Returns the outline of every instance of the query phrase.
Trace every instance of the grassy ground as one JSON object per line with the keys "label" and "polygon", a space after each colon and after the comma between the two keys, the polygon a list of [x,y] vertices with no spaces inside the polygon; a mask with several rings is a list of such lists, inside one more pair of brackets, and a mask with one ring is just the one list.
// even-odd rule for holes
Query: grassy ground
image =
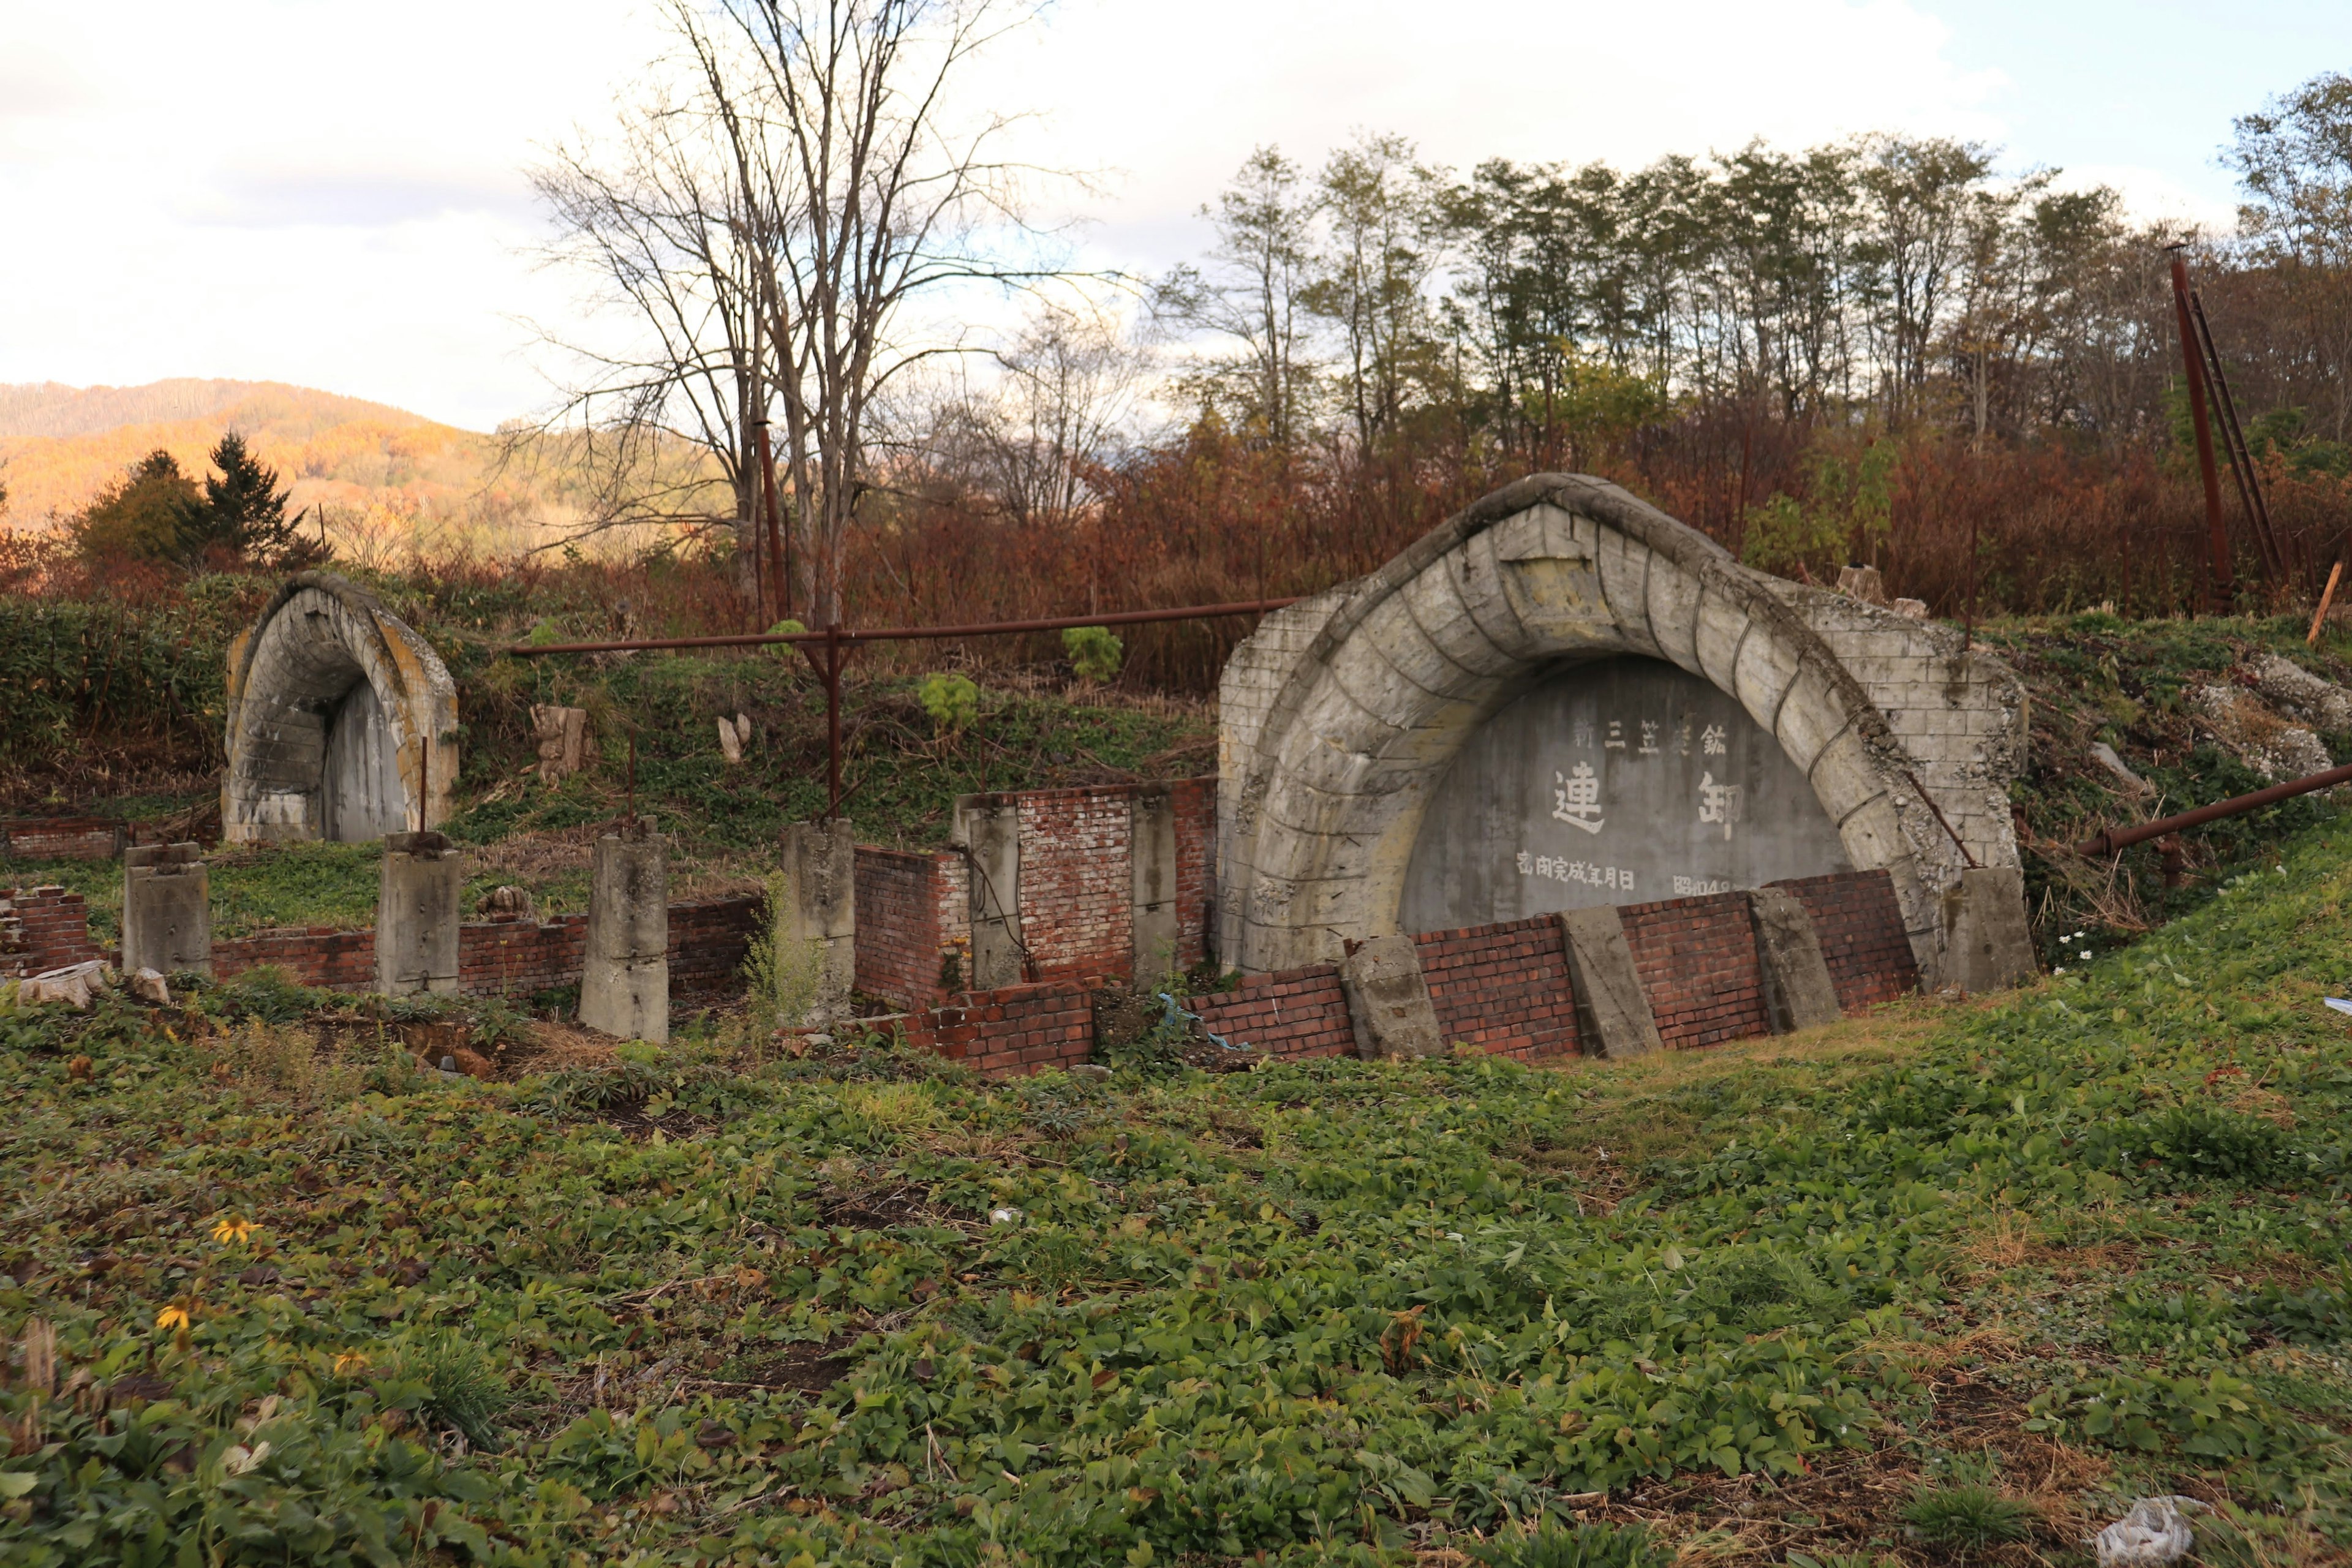
{"label": "grassy ground", "polygon": [[[404,1020],[252,978],[173,1007],[0,1016],[1,1329],[11,1347],[0,1405],[0,1563],[1358,1563],[1769,1562],[1849,1568],[2085,1561],[2083,1537],[2137,1494],[2197,1496],[2205,1563],[2332,1563],[2352,1535],[2352,1276],[2344,1244],[2352,1036],[2319,997],[2340,985],[2352,921],[2352,827],[2325,824],[2141,945],[2016,995],[1959,1006],[1916,1001],[1818,1035],[1629,1064],[1302,1062],[1244,1073],[986,1084],[875,1042],[765,1058],[705,1025],[675,1047],[525,1058],[499,1082],[418,1078],[392,1044]],[[525,1026],[478,1019],[476,1045]]]}

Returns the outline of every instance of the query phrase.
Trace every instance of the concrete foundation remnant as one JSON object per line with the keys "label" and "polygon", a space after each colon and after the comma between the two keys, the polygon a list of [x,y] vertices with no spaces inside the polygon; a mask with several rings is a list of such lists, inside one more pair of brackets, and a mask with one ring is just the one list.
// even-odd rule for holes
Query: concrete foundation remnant
{"label": "concrete foundation remnant", "polygon": [[125,850],[121,962],[126,974],[148,968],[165,974],[181,970],[211,974],[211,930],[207,873],[198,844],[181,844],[133,847]]}
{"label": "concrete foundation remnant", "polygon": [[992,990],[1022,983],[1026,975],[1026,950],[1023,942],[1019,910],[1020,832],[1018,803],[1003,795],[976,795],[957,797],[950,843],[965,856],[969,876],[969,924],[971,934],[971,990]]}
{"label": "concrete foundation remnant", "polygon": [[1947,960],[1942,983],[1971,994],[2004,989],[2032,980],[2040,973],[2027,923],[2021,868],[1990,867],[1967,870],[1944,897]]}
{"label": "concrete foundation remnant", "polygon": [[1822,1026],[1838,1021],[1843,1014],[1816,930],[1802,902],[1786,888],[1767,887],[1749,891],[1748,900],[1765,988],[1767,1010],[1776,1034]]}
{"label": "concrete foundation remnant", "polygon": [[1341,959],[1339,971],[1360,1055],[1366,1059],[1425,1058],[1444,1054],[1444,1045],[1412,937],[1393,933],[1360,943]]}
{"label": "concrete foundation remnant", "polygon": [[583,709],[550,705],[534,705],[530,710],[538,758],[538,772],[542,781],[551,784],[583,770],[588,763],[590,737],[589,714]]}
{"label": "concrete foundation remnant", "polygon": [[1131,979],[1139,985],[1148,984],[1180,966],[1175,963],[1180,936],[1177,894],[1177,831],[1172,793],[1164,785],[1141,787],[1130,797],[1131,940]]}
{"label": "concrete foundation remnant", "polygon": [[1583,1046],[1587,1052],[1616,1059],[1643,1055],[1663,1048],[1663,1043],[1616,907],[1568,910],[1559,915]]}
{"label": "concrete foundation remnant", "polygon": [[773,913],[779,940],[809,957],[814,966],[814,987],[805,1017],[795,1021],[802,1026],[827,1026],[846,1015],[856,977],[856,921],[854,829],[846,818],[790,824],[782,839],[782,866],[785,888],[782,908]]}
{"label": "concrete foundation remnant", "polygon": [[667,847],[651,816],[640,816],[595,839],[592,853],[592,883],[579,1012],[582,1026],[622,1038],[667,1043],[669,1024]]}
{"label": "concrete foundation remnant", "polygon": [[457,690],[446,668],[423,638],[384,609],[373,594],[334,574],[305,571],[281,585],[254,626],[231,644],[226,679],[226,766],[222,784],[223,837],[229,843],[289,840],[365,841],[402,831],[430,830],[446,818],[458,768]]}
{"label": "concrete foundation remnant", "polygon": [[[1708,538],[1601,479],[1548,473],[1519,481],[1464,510],[1373,573],[1266,616],[1228,662],[1221,684],[1216,952],[1246,973],[1335,962],[1351,940],[1491,922],[1505,893],[1522,918],[1591,900],[1605,906],[1717,892],[1842,868],[1888,871],[1920,973],[1935,984],[1944,967],[1943,894],[1969,866],[2018,866],[2007,785],[2023,765],[2028,721],[2022,682],[1961,630],[1748,569]],[[1553,703],[1559,724],[1530,722],[1519,745],[1475,747],[1482,730],[1523,699]],[[1446,789],[1457,768],[1525,773],[1508,790]],[[1638,858],[1668,824],[1674,853],[1714,858],[1685,868]],[[1791,867],[1773,856],[1809,845],[1810,862]],[[1472,800],[1482,820],[1460,822],[1453,800]]]}
{"label": "concrete foundation remnant", "polygon": [[465,875],[463,856],[443,834],[429,832],[394,832],[385,836],[375,939],[376,988],[383,995],[459,994],[459,903]]}

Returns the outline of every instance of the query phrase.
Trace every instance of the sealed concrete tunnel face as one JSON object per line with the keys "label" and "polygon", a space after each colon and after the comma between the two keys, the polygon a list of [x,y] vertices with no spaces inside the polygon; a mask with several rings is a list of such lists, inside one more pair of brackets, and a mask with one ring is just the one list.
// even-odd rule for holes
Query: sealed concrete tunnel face
{"label": "sealed concrete tunnel face", "polygon": [[1717,893],[1851,868],[1843,844],[1805,775],[1731,694],[1661,659],[1620,655],[1551,668],[1469,737],[1434,788],[1407,867],[1399,921],[1405,931],[1426,931],[1506,921],[1567,910]]}
{"label": "sealed concrete tunnel face", "polygon": [[1221,955],[1247,973],[1338,960],[1349,940],[1447,929],[1592,905],[1638,903],[1841,868],[1888,870],[1923,967],[1933,965],[1938,918],[1913,838],[1937,830],[1907,781],[1883,715],[1832,648],[1770,586],[1708,539],[1603,481],[1549,474],[1517,483],[1457,514],[1376,572],[1269,617],[1229,664],[1222,690],[1219,897]]}
{"label": "sealed concrete tunnel face", "polygon": [[306,840],[365,841],[396,831],[435,827],[447,816],[457,763],[455,683],[427,644],[364,590],[332,574],[304,573],[290,580],[231,651],[223,807],[223,837],[231,842]]}

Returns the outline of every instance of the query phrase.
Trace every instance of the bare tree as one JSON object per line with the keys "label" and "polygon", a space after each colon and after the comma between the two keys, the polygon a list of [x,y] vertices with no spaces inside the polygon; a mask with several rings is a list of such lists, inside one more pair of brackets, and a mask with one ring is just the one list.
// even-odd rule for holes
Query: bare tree
{"label": "bare tree", "polygon": [[1304,187],[1298,167],[1272,146],[1256,149],[1213,206],[1201,209],[1215,226],[1219,243],[1210,254],[1211,271],[1180,266],[1159,288],[1159,308],[1169,321],[1240,342],[1241,361],[1213,367],[1212,380],[1238,384],[1247,416],[1272,445],[1286,448],[1302,433],[1315,379],[1315,367],[1306,356],[1306,293],[1310,285],[1318,197]]}

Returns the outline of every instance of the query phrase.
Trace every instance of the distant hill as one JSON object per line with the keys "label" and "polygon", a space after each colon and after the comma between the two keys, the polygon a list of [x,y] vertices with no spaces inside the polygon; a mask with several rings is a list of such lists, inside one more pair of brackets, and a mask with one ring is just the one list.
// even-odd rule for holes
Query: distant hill
{"label": "distant hill", "polygon": [[[236,429],[290,489],[289,510],[309,514],[304,531],[323,523],[340,558],[381,563],[460,551],[494,557],[562,540],[582,516],[567,444],[532,442],[509,462],[500,437],[444,425],[389,405],[281,383],[175,378],[136,387],[73,387],[53,383],[0,386],[0,476],[10,500],[0,526],[46,530],[60,526],[139,459],[160,447],[194,475],[209,474],[208,454],[225,431]],[[625,552],[655,542],[656,531],[630,529],[596,535],[592,551]],[[709,470],[700,455],[679,447],[668,482]],[[724,492],[714,484],[704,504],[724,510]]]}

